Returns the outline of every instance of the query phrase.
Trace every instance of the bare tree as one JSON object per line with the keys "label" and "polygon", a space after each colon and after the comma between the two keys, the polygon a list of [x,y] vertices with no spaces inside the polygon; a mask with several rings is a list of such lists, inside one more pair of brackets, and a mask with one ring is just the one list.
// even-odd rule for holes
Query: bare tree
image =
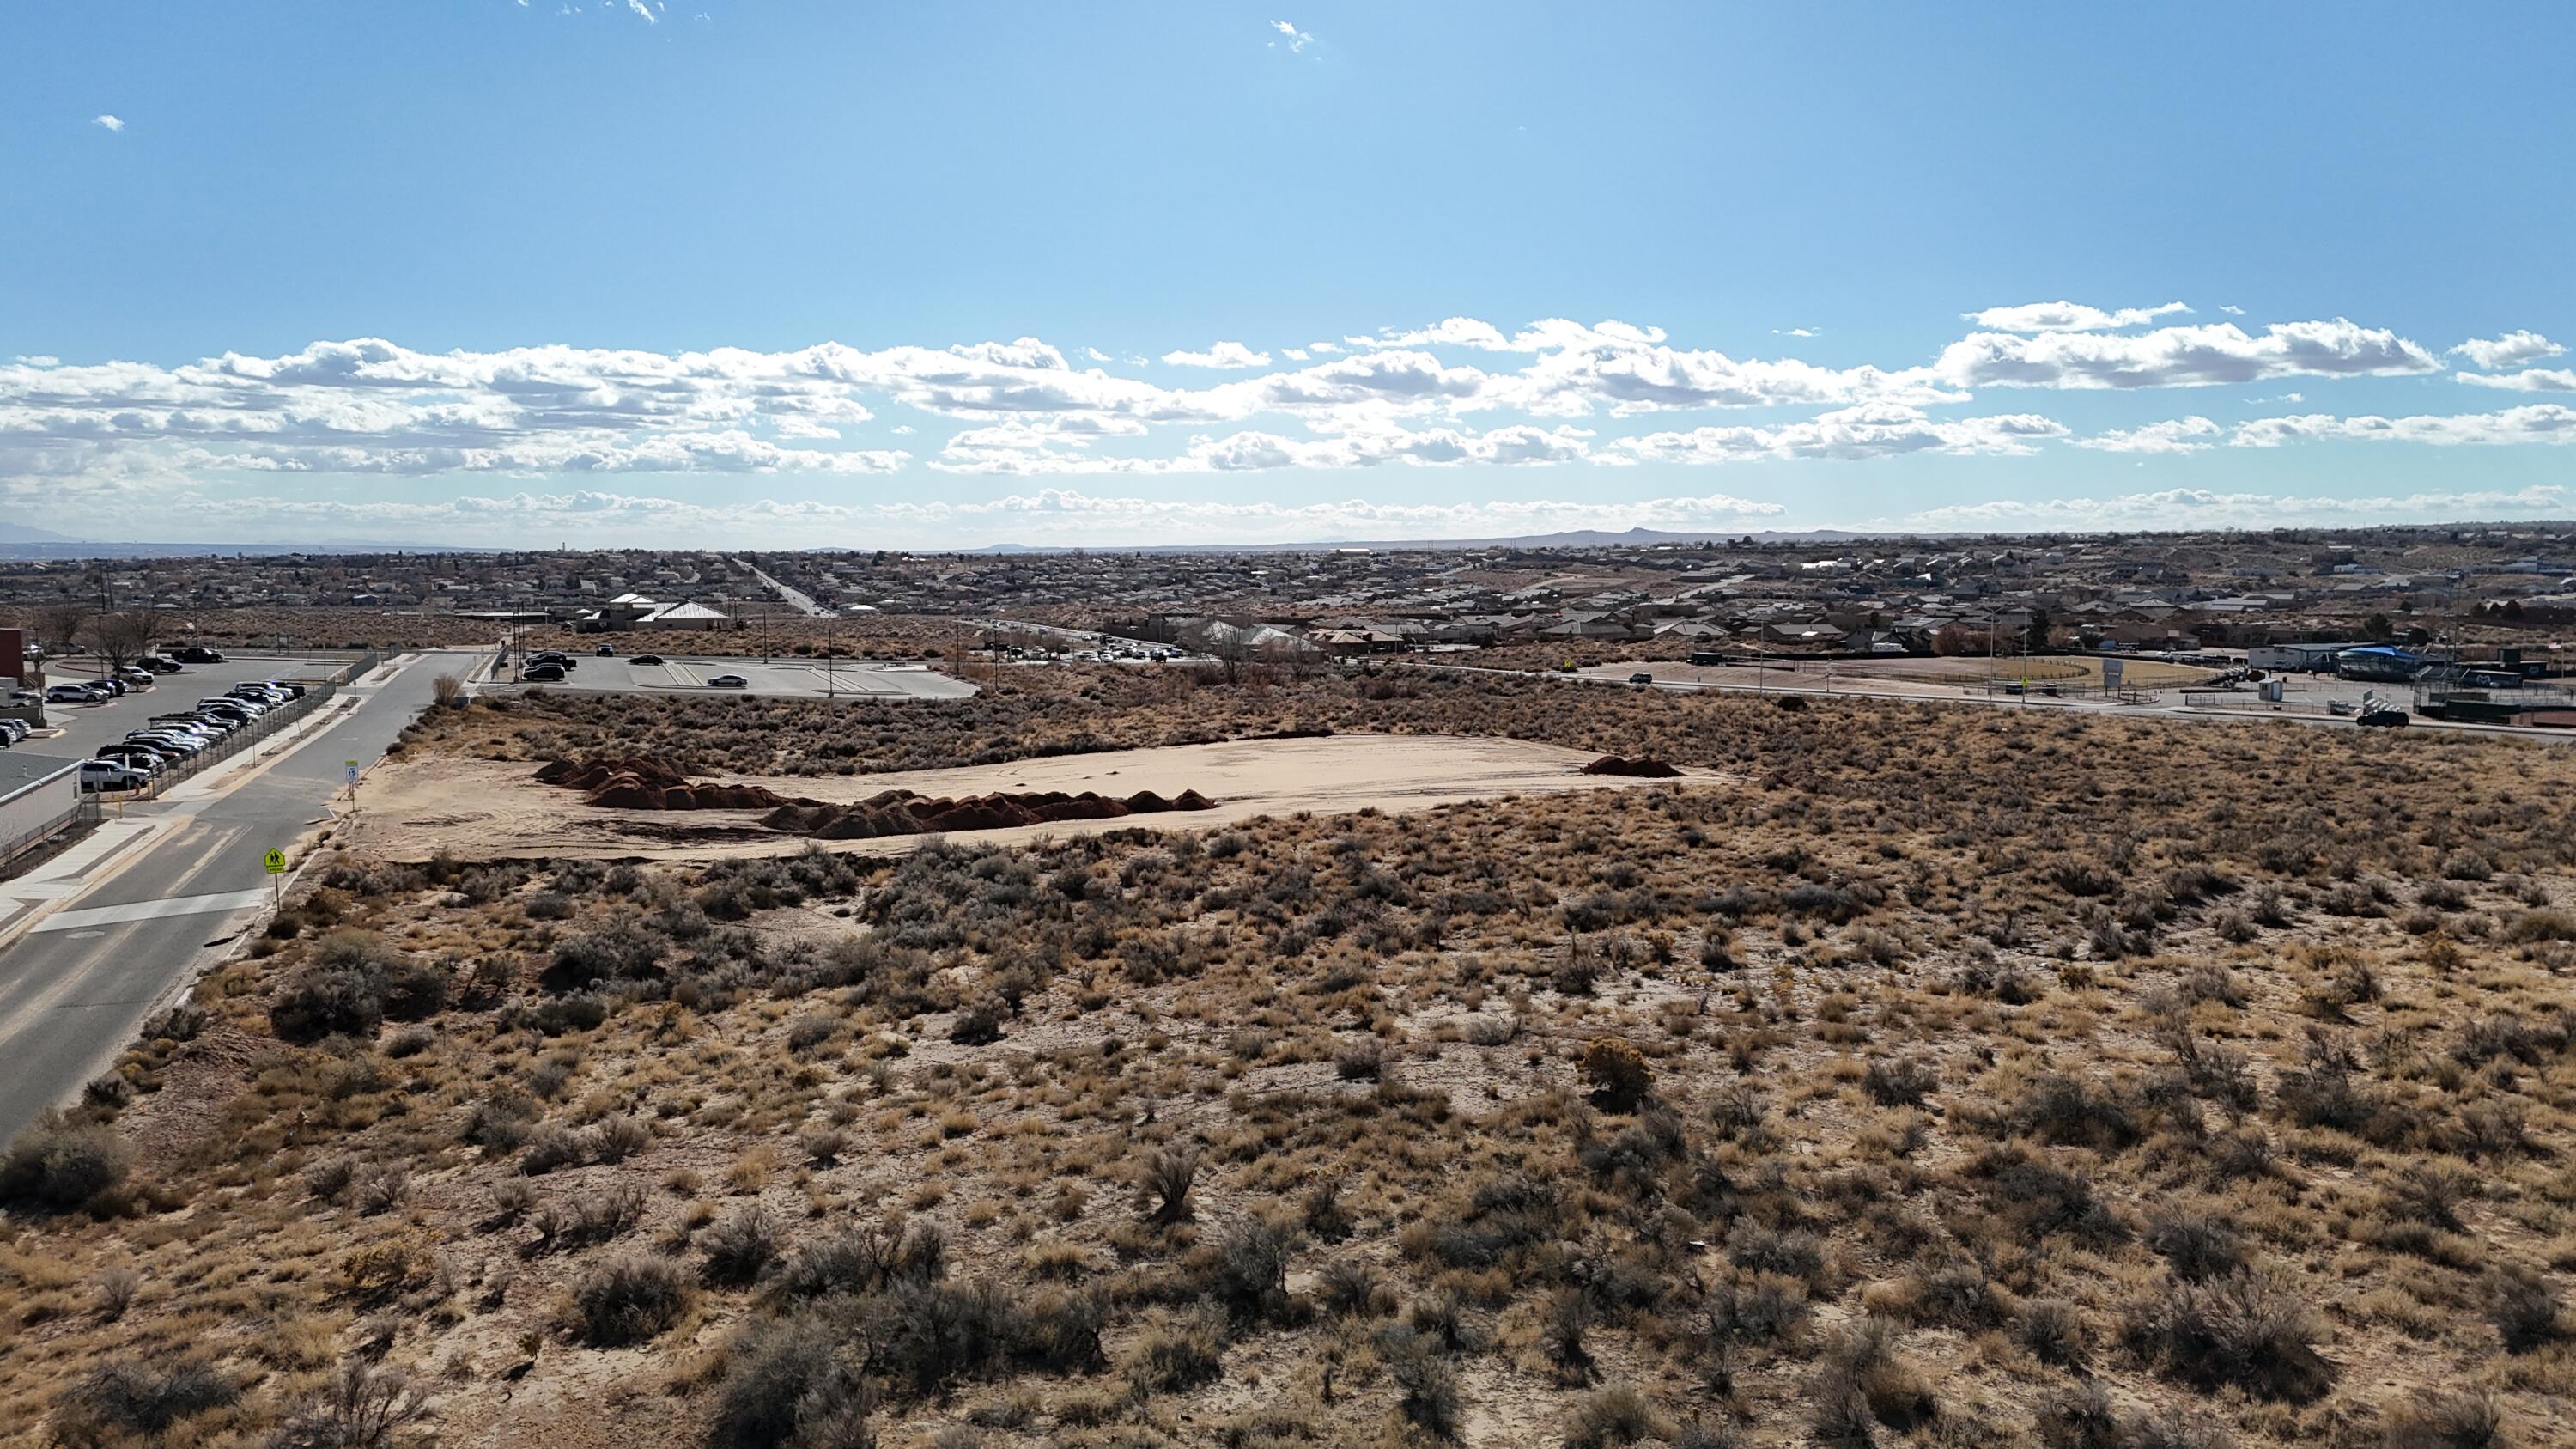
{"label": "bare tree", "polygon": [[164,622],[158,612],[150,609],[124,609],[97,614],[91,625],[92,638],[102,657],[104,671],[111,673],[133,662],[149,652]]}
{"label": "bare tree", "polygon": [[78,602],[60,602],[41,605],[29,612],[38,646],[51,649],[72,643],[92,612],[88,605]]}

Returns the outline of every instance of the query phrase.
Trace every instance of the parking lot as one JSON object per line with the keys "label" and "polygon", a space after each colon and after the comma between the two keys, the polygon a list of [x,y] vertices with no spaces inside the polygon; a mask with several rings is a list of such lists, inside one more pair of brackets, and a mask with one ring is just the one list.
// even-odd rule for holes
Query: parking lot
{"label": "parking lot", "polygon": [[[184,665],[178,673],[157,675],[153,686],[98,704],[49,703],[45,707],[47,725],[63,729],[62,736],[29,738],[17,748],[50,756],[88,758],[98,747],[124,738],[130,732],[146,728],[152,715],[188,712],[201,700],[220,695],[237,684],[319,677],[351,661],[352,655],[262,656],[229,655],[224,663]],[[95,669],[78,657],[53,661],[48,676],[50,683],[81,682],[97,678]]]}
{"label": "parking lot", "polygon": [[[564,680],[529,684],[524,687],[566,690],[704,694],[748,694],[777,697],[876,699],[951,699],[972,696],[976,687],[922,665],[872,662],[794,660],[763,662],[738,658],[691,658],[667,654],[660,663],[641,664],[626,656],[580,655]],[[709,680],[736,675],[746,682],[742,689],[715,687]],[[494,678],[495,687],[516,687],[516,671],[504,669]]]}

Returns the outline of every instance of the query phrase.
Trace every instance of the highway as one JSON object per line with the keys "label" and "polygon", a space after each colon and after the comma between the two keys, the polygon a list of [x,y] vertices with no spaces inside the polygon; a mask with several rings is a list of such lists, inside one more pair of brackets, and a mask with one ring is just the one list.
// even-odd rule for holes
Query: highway
{"label": "highway", "polygon": [[764,585],[778,594],[784,601],[804,614],[813,617],[834,617],[834,611],[819,604],[812,598],[739,559],[729,559],[734,566],[748,571]]}
{"label": "highway", "polygon": [[430,704],[436,675],[471,673],[480,651],[420,655],[379,685],[360,682],[330,704],[324,721],[288,743],[281,755],[180,786],[171,799],[129,807],[127,818],[158,819],[159,829],[99,880],[0,950],[0,1059],[10,1065],[0,1084],[0,1141],[8,1140],[112,1064],[146,1018],[216,961],[257,909],[269,887],[262,856],[270,847],[293,850],[331,816],[330,800],[346,790],[346,761],[372,765],[406,724]]}

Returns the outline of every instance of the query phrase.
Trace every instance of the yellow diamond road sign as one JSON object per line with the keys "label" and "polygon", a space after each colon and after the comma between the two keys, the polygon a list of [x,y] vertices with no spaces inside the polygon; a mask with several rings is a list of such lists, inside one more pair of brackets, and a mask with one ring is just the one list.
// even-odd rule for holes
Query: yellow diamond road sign
{"label": "yellow diamond road sign", "polygon": [[264,860],[266,872],[272,875],[283,875],[286,870],[286,859],[282,851],[272,848],[266,852]]}

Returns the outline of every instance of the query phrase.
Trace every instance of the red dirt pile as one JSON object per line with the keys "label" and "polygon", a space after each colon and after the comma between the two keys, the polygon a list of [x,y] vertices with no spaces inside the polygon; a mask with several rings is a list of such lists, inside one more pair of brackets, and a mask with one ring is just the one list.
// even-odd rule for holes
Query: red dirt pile
{"label": "red dirt pile", "polygon": [[1642,778],[1679,778],[1682,772],[1667,762],[1649,757],[1627,758],[1609,754],[1583,767],[1582,774]]}
{"label": "red dirt pile", "polygon": [[815,803],[778,794],[763,787],[691,781],[668,765],[644,756],[582,762],[561,760],[549,763],[535,774],[538,782],[585,792],[587,804],[610,808],[650,810],[735,809],[767,809]]}
{"label": "red dirt pile", "polygon": [[770,812],[761,822],[775,829],[827,839],[860,839],[894,835],[970,831],[1212,808],[1215,803],[1193,789],[1171,800],[1145,790],[1122,800],[1087,791],[1074,796],[1059,792],[997,793],[963,798],[929,797],[893,790],[852,805],[792,804]]}

